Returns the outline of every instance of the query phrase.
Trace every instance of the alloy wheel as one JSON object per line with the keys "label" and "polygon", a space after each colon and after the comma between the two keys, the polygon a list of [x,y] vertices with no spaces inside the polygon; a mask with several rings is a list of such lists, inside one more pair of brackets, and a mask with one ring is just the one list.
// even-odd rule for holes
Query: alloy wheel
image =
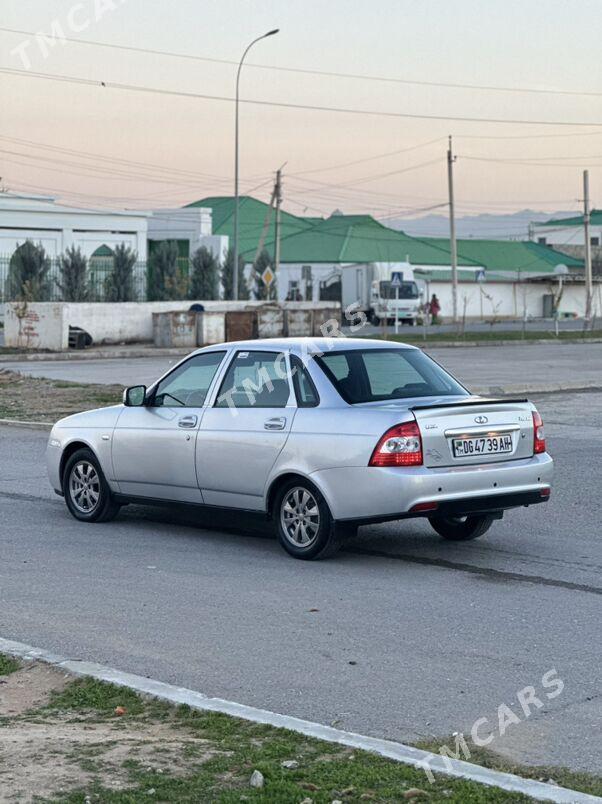
{"label": "alloy wheel", "polygon": [[101,490],[100,483],[100,479],[98,473],[93,465],[86,461],[80,461],[74,465],[70,472],[69,483],[69,492],[71,501],[77,510],[84,514],[90,514],[95,510],[99,503]]}
{"label": "alloy wheel", "polygon": [[316,540],[320,527],[320,513],[317,500],[310,491],[302,487],[294,487],[288,491],[282,501],[280,515],[283,534],[290,543],[296,547],[306,548],[311,546]]}

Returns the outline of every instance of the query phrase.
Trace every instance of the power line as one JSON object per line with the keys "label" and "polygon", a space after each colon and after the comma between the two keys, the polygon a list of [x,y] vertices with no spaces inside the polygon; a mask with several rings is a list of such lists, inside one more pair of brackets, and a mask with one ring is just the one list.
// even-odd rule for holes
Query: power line
{"label": "power line", "polygon": [[[247,67],[257,69],[318,76],[408,85],[496,92],[593,97],[602,97],[602,92],[593,91],[527,87],[516,87],[456,82],[443,82],[374,75],[291,67],[248,62]],[[172,51],[116,44],[98,41],[86,40],[60,35],[56,35],[57,40],[88,46],[107,48],[130,52],[157,55],[173,58],[235,66],[239,65],[237,61],[193,54],[180,53]],[[5,27],[0,27],[0,31],[34,37],[39,34],[35,32]]]}
{"label": "power line", "polygon": [[590,136],[599,136],[602,132],[598,131],[593,131],[589,132],[580,132],[537,134],[513,135],[471,135],[465,134],[455,135],[459,139],[495,140],[531,139],[550,138],[564,138]]}
{"label": "power line", "polygon": [[[167,167],[150,162],[145,163],[117,157],[112,157],[95,153],[43,143],[27,139],[0,135],[0,141],[4,141],[41,150],[47,150],[53,152],[77,157],[83,159],[92,159],[118,165],[156,171],[169,174],[179,175],[189,178],[198,177],[202,181],[213,180],[228,184],[233,180],[229,177],[225,177],[193,170]],[[264,176],[252,176],[247,179],[251,181]]]}
{"label": "power line", "polygon": [[[485,123],[508,125],[518,125],[574,127],[602,127],[602,122],[531,120],[426,114],[408,113],[389,111],[313,105],[309,104],[271,101],[255,99],[240,99],[241,104],[306,111],[318,111],[332,113],[382,117],[396,119],[416,119],[454,122]],[[49,74],[11,68],[0,68],[0,73],[22,77],[82,85],[105,89],[113,89],[175,97],[234,103],[234,97],[164,89],[124,83],[98,80],[65,75]]]}
{"label": "power line", "polygon": [[[20,192],[20,188],[24,188],[29,191],[49,193],[54,197],[65,198],[83,199],[91,203],[104,202],[147,202],[154,199],[158,194],[153,194],[133,197],[129,196],[115,196],[97,195],[53,187],[28,183],[20,181],[10,182],[13,186],[16,192]],[[248,195],[258,190],[273,180],[270,178],[258,184],[243,190],[244,195]],[[145,212],[148,208],[148,203],[144,208],[137,210],[129,210],[133,212]],[[173,201],[179,205],[182,201]],[[80,200],[76,203],[82,203]],[[8,177],[4,177],[8,181]]]}
{"label": "power line", "polygon": [[373,156],[333,165],[325,167],[309,169],[288,174],[290,176],[302,176],[319,172],[324,172],[340,168],[345,168],[391,156],[398,155],[426,147],[445,140],[445,136],[434,139],[408,147],[378,154]]}
{"label": "power line", "polygon": [[579,167],[602,167],[602,164],[593,164],[589,162],[584,164],[568,163],[561,164],[551,161],[547,162],[536,159],[524,158],[517,157],[511,158],[498,158],[478,157],[464,155],[460,157],[464,160],[493,163],[519,165],[525,167],[547,167],[568,168],[573,169]]}

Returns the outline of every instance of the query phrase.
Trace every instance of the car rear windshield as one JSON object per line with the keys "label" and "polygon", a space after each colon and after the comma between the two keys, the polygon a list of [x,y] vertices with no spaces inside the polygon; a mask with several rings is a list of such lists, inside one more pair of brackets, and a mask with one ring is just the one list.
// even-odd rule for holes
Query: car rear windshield
{"label": "car rear windshield", "polygon": [[389,349],[388,348],[329,352],[315,358],[318,363],[344,400],[351,404],[356,404],[414,397],[467,395],[467,391],[436,363],[420,351],[411,349]]}

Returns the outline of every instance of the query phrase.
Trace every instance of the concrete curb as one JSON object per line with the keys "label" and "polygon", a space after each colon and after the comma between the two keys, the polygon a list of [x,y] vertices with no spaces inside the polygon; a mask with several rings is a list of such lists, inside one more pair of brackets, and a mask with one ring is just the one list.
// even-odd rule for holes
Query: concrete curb
{"label": "concrete curb", "polygon": [[25,421],[6,419],[0,419],[0,426],[6,426],[30,429],[45,430],[51,431],[53,424],[49,423]]}
{"label": "concrete curb", "polygon": [[[134,346],[109,349],[75,350],[63,352],[15,353],[0,354],[0,363],[18,362],[67,361],[121,359],[168,357],[183,357],[200,347],[188,348],[157,348],[150,346]],[[428,350],[430,348],[485,347],[490,346],[505,346],[509,345],[522,346],[545,344],[561,345],[602,343],[602,338],[596,338],[551,339],[521,340],[463,341],[428,341],[424,342],[414,339],[411,345]]]}
{"label": "concrete curb", "polygon": [[139,347],[130,349],[96,350],[92,351],[80,350],[64,352],[16,353],[0,354],[0,363],[23,362],[43,362],[93,360],[122,359],[168,357],[184,357],[195,349]]}
{"label": "concrete curb", "polygon": [[486,340],[476,341],[429,341],[423,342],[413,341],[411,344],[426,349],[430,348],[463,347],[507,346],[509,345],[518,346],[538,345],[542,344],[553,345],[567,345],[584,343],[588,344],[597,343],[602,343],[602,338],[585,338],[563,339],[547,338],[549,339],[503,339],[487,341]]}
{"label": "concrete curb", "polygon": [[77,676],[86,676],[129,688],[139,693],[177,704],[185,704],[197,710],[219,712],[247,720],[289,730],[326,741],[372,752],[396,761],[419,768],[429,768],[432,772],[472,781],[513,792],[521,793],[537,800],[555,802],[559,804],[584,804],[602,801],[598,797],[506,773],[495,771],[464,761],[447,758],[400,743],[344,731],[320,724],[216,698],[207,697],[201,693],[121,671],[106,666],[79,660],[70,660],[20,642],[0,638],[0,651],[23,659],[44,661]]}
{"label": "concrete curb", "polygon": [[581,392],[602,391],[602,384],[600,380],[596,380],[589,382],[567,382],[559,384],[555,384],[551,383],[518,385],[502,387],[498,386],[478,387],[471,386],[468,390],[477,395],[498,397],[524,395]]}

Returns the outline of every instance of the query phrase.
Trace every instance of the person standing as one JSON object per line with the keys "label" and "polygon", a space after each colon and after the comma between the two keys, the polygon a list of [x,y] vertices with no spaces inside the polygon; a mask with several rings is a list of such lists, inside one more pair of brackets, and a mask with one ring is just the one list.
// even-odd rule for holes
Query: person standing
{"label": "person standing", "polygon": [[441,309],[440,303],[435,293],[433,293],[431,299],[429,303],[429,312],[431,316],[431,325],[439,324],[440,322],[439,316]]}

